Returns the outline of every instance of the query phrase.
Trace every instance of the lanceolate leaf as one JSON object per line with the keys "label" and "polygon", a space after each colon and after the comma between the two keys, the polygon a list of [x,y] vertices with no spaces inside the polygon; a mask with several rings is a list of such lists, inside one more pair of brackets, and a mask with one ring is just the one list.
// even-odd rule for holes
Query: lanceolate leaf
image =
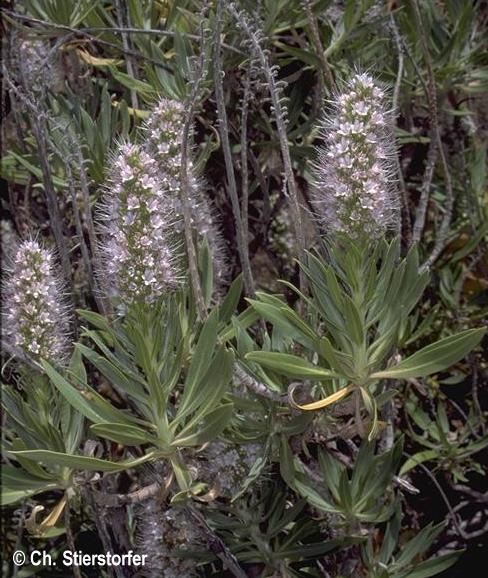
{"label": "lanceolate leaf", "polygon": [[47,490],[52,489],[49,485],[44,488],[32,489],[28,490],[28,489],[21,490],[10,488],[4,485],[2,485],[0,496],[0,505],[3,506],[9,505],[29,497]]}
{"label": "lanceolate leaf", "polygon": [[1,495],[0,504],[3,506],[10,504],[35,494],[50,490],[57,489],[59,486],[54,477],[49,481],[45,479],[40,479],[31,474],[26,473],[23,469],[7,465],[3,465],[1,475]]}
{"label": "lanceolate leaf", "polygon": [[13,451],[8,453],[14,456],[20,456],[36,462],[70,468],[74,470],[117,472],[137,466],[152,459],[154,454],[150,453],[137,459],[118,462],[113,462],[96,458],[81,455],[67,454],[46,450],[25,450],[23,451]]}
{"label": "lanceolate leaf", "polygon": [[155,438],[147,433],[142,429],[131,425],[116,423],[98,423],[100,424],[95,424],[90,427],[91,431],[97,435],[125,445],[135,446],[147,443],[156,442]]}
{"label": "lanceolate leaf", "polygon": [[227,324],[230,320],[235,311],[241,296],[243,283],[242,275],[238,275],[232,283],[228,291],[219,308],[219,322]]}
{"label": "lanceolate leaf", "polygon": [[53,384],[74,408],[94,423],[102,423],[106,422],[125,423],[129,424],[135,421],[140,421],[126,413],[115,408],[94,390],[87,386],[83,392],[78,390],[72,385],[46,361],[41,361],[43,367]]}
{"label": "lanceolate leaf", "polygon": [[454,564],[462,553],[462,551],[457,551],[445,555],[430,559],[420,564],[412,570],[396,575],[396,578],[428,578],[439,574]]}
{"label": "lanceolate leaf", "polygon": [[315,378],[319,380],[323,379],[328,380],[339,376],[337,374],[329,370],[314,365],[308,361],[299,357],[290,354],[261,351],[249,352],[245,357],[249,361],[255,362],[263,366],[273,370],[278,373],[289,377],[306,378]]}
{"label": "lanceolate leaf", "polygon": [[356,386],[353,384],[351,384],[318,401],[305,404],[297,404],[294,400],[293,396],[294,388],[290,388],[289,393],[289,399],[291,404],[298,409],[306,411],[312,411],[325,408],[330,405],[339,401],[349,394]]}
{"label": "lanceolate leaf", "polygon": [[[200,376],[195,385],[191,396],[186,395],[186,388],[176,416],[172,423],[173,430],[179,424],[188,416],[194,412],[191,418],[191,422],[198,422],[208,413],[214,409],[224,394],[230,382],[234,360],[234,356],[233,352],[222,347],[220,348],[205,372]],[[186,423],[185,428],[186,429],[190,423]]]}
{"label": "lanceolate leaf", "polygon": [[402,476],[418,465],[426,461],[433,460],[440,456],[438,450],[426,450],[417,453],[410,457],[403,465],[399,473],[400,476]]}
{"label": "lanceolate leaf", "polygon": [[225,404],[215,409],[206,415],[201,427],[185,428],[171,445],[175,446],[192,446],[204,444],[216,438],[224,429],[232,416],[233,408],[233,404]]}
{"label": "lanceolate leaf", "polygon": [[387,378],[396,379],[403,379],[424,377],[448,368],[463,358],[475,347],[479,344],[486,330],[485,328],[467,330],[457,334],[440,340],[424,348],[407,358],[397,365],[382,371],[371,374],[370,378],[377,379],[383,379]]}

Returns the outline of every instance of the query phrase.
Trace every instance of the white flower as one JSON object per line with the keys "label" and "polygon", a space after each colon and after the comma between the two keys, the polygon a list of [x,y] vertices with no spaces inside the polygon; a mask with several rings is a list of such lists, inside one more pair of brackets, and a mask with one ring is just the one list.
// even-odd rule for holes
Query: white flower
{"label": "white flower", "polygon": [[321,128],[325,144],[318,152],[318,160],[314,167],[313,201],[318,217],[327,233],[344,233],[354,238],[377,238],[384,234],[387,229],[395,225],[399,216],[397,192],[393,184],[394,174],[391,158],[394,153],[394,144],[389,115],[386,109],[385,92],[375,84],[373,78],[367,74],[357,74],[347,84],[342,94],[337,95],[330,111]]}
{"label": "white flower", "polygon": [[4,317],[4,331],[6,340],[36,359],[43,358],[57,365],[64,363],[70,350],[69,333],[70,319],[62,280],[51,251],[42,247],[38,241],[28,240],[19,243],[12,255],[12,262],[8,268],[4,283],[3,313]]}
{"label": "white flower", "polygon": [[[181,152],[183,141],[184,105],[177,101],[163,98],[157,104],[152,111],[145,125],[145,133],[146,149],[157,165],[157,177],[159,185],[168,191],[172,209],[179,224],[179,233],[183,234],[183,209],[181,199],[181,184],[180,180],[181,166]],[[190,187],[190,194],[191,216],[200,244],[206,238],[213,253],[214,275],[217,283],[223,283],[226,278],[228,269],[225,265],[226,250],[214,216],[211,204],[205,195],[200,181],[196,176],[192,161],[188,158],[188,167]]]}
{"label": "white flower", "polygon": [[[180,263],[181,256],[176,249],[173,239],[174,217],[168,192],[160,189],[154,161],[140,145],[124,144],[119,147],[118,155],[114,161],[111,177],[113,185],[109,191],[102,212],[102,241],[101,246],[105,263],[104,270],[98,273],[106,276],[111,294],[118,296],[123,303],[127,305],[135,301],[153,302],[166,293],[181,287],[183,279]],[[130,181],[124,178],[131,174]]]}

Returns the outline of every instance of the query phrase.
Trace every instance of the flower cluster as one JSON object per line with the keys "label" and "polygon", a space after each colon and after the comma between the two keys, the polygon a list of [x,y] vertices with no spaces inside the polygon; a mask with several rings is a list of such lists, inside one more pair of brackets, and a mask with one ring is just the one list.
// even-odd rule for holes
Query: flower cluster
{"label": "flower cluster", "polygon": [[[141,145],[122,144],[112,165],[109,191],[101,215],[104,222],[102,250],[105,257],[104,269],[100,274],[109,279],[103,285],[108,286],[111,295],[119,297],[122,303],[128,304],[136,301],[153,302],[164,293],[178,288],[183,282],[181,256],[178,246],[183,243],[184,222],[181,195],[181,156],[184,116],[183,105],[177,101],[161,99],[151,113],[144,127]],[[211,207],[203,193],[200,181],[196,178],[194,168],[190,158],[188,164],[191,199],[191,217],[200,244],[206,239],[213,252],[214,278],[219,286],[225,278],[223,241],[215,225]]]}
{"label": "flower cluster", "polygon": [[[181,149],[182,144],[184,115],[183,106],[181,102],[162,98],[151,112],[145,124],[145,140],[148,151],[158,163],[160,173],[168,182],[169,192],[175,201],[179,201],[180,193]],[[191,176],[192,185],[195,179]]]}
{"label": "flower cluster", "polygon": [[[174,100],[162,98],[155,106],[146,122],[144,137],[148,153],[156,160],[160,180],[166,183],[171,201],[173,211],[178,218],[180,232],[183,232],[183,210],[181,198],[181,152],[183,140],[184,118],[184,111],[182,103]],[[213,253],[214,267],[214,275],[218,283],[224,280],[226,269],[224,265],[225,257],[225,246],[222,238],[215,223],[216,219],[208,199],[204,194],[202,183],[197,177],[192,161],[188,158],[188,169],[190,188],[190,199],[192,223],[198,235],[199,244],[206,238]]]}
{"label": "flower cluster", "polygon": [[104,224],[102,249],[105,265],[104,273],[112,294],[118,296],[125,305],[138,301],[148,303],[153,302],[166,292],[179,288],[182,278],[178,252],[172,234],[175,219],[168,197],[169,179],[163,179],[156,169],[156,162],[141,146],[133,144],[122,144],[114,161],[111,173],[111,185],[102,213]]}
{"label": "flower cluster", "polygon": [[58,365],[64,362],[69,351],[69,318],[68,309],[65,301],[63,284],[57,271],[53,253],[34,240],[28,240],[20,243],[11,257],[12,262],[4,283],[4,301],[3,305],[5,320],[4,326],[7,342],[37,360],[42,358]]}
{"label": "flower cluster", "polygon": [[346,233],[353,238],[378,238],[389,228],[393,226],[398,218],[398,204],[396,191],[392,184],[393,174],[391,158],[394,151],[393,137],[389,124],[389,115],[386,111],[386,95],[384,90],[375,84],[371,76],[367,74],[357,74],[348,82],[345,90],[336,97],[330,114],[323,123],[322,132],[326,147],[319,149],[319,157],[314,169],[314,204],[319,218],[329,233]]}
{"label": "flower cluster", "polygon": [[141,554],[149,554],[148,561],[143,570],[143,575],[147,578],[179,578],[196,576],[195,560],[187,557],[179,557],[178,551],[192,550],[200,545],[200,538],[193,524],[186,518],[183,510],[173,507],[164,510],[160,500],[152,498],[144,501],[137,512],[138,548]]}

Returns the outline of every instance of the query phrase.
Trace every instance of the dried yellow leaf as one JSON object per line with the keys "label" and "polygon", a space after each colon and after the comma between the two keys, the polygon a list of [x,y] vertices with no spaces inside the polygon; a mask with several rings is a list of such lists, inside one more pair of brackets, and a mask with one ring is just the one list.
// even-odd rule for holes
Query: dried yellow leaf
{"label": "dried yellow leaf", "polygon": [[342,399],[357,387],[353,384],[351,384],[346,387],[323,399],[318,401],[302,405],[298,404],[294,401],[293,394],[296,386],[289,389],[289,398],[291,405],[298,409],[306,411],[312,411],[324,408]]}
{"label": "dried yellow leaf", "polygon": [[96,67],[103,66],[117,66],[123,63],[123,60],[119,59],[100,58],[92,55],[86,51],[78,48],[77,52],[79,55],[86,63]]}

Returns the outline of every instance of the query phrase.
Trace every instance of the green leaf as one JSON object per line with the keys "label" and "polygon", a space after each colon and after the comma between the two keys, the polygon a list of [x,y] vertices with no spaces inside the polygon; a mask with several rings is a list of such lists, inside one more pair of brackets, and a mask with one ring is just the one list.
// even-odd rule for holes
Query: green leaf
{"label": "green leaf", "polygon": [[292,559],[300,560],[310,558],[317,558],[333,551],[339,548],[343,548],[349,545],[356,544],[362,542],[365,538],[357,537],[348,537],[346,538],[339,538],[332,540],[309,544],[301,544],[298,546],[279,551],[279,555],[284,559]]}
{"label": "green leaf", "polygon": [[446,369],[465,357],[470,351],[478,345],[486,332],[486,328],[478,328],[476,329],[470,329],[449,337],[440,340],[426,347],[415,353],[398,364],[385,370],[371,374],[369,378],[376,379],[402,379],[424,377]]}
{"label": "green leaf", "polygon": [[35,462],[41,462],[50,465],[65,467],[75,470],[116,472],[135,467],[152,459],[155,454],[149,453],[137,459],[118,462],[112,462],[96,458],[81,455],[69,454],[47,450],[26,450],[22,451],[8,452],[14,456],[18,456],[26,458]]}
{"label": "green leaf", "polygon": [[462,553],[462,551],[457,551],[431,559],[421,563],[412,570],[395,576],[397,578],[427,578],[439,574],[454,564]]}
{"label": "green leaf", "polygon": [[280,456],[280,472],[283,479],[292,488],[295,477],[295,470],[293,460],[293,455],[289,446],[286,436],[282,435],[281,437]]}
{"label": "green leaf", "polygon": [[345,294],[344,297],[345,302],[343,311],[345,316],[346,326],[350,339],[359,346],[364,342],[364,329],[360,313],[353,300],[349,295]]}
{"label": "green leaf", "polygon": [[145,97],[149,97],[154,96],[156,90],[149,84],[140,80],[136,79],[129,75],[120,71],[113,66],[108,66],[109,69],[114,79],[124,86],[130,89],[135,91]]}
{"label": "green leaf", "polygon": [[337,509],[323,498],[317,491],[301,481],[297,477],[294,482],[294,486],[297,492],[309,502],[313,506],[323,511],[333,513],[340,513]]}
{"label": "green leaf", "polygon": [[462,248],[458,250],[453,254],[451,258],[451,262],[456,262],[462,259],[474,251],[477,246],[485,236],[488,232],[488,222],[485,222],[474,235]]}
{"label": "green leaf", "polygon": [[331,371],[317,366],[299,357],[289,354],[273,352],[259,351],[246,353],[245,359],[259,364],[275,371],[279,374],[289,377],[306,378],[315,378],[319,380],[323,379],[328,380],[339,376],[335,373]]}
{"label": "green leaf", "polygon": [[[396,560],[396,565],[400,568],[407,566],[420,554],[428,550],[438,536],[443,530],[445,526],[445,522],[434,526],[430,524],[423,528],[406,544],[403,547],[400,554]],[[405,578],[410,577],[410,574],[406,573],[401,575]]]}
{"label": "green leaf", "polygon": [[[34,479],[38,479],[45,480],[51,482],[56,477],[51,473],[46,471],[39,465],[31,461],[21,457],[17,456],[16,459],[18,462],[27,473],[34,477]],[[18,438],[12,441],[9,451],[19,451],[27,449],[26,444],[20,439]]]}
{"label": "green leaf", "polygon": [[213,354],[217,338],[218,313],[218,307],[211,312],[200,333],[196,347],[193,353],[192,359],[185,382],[185,388],[180,407],[185,405],[187,400],[191,400],[194,391],[198,384],[201,380],[203,375],[211,364]]}
{"label": "green leaf", "polygon": [[241,296],[243,284],[242,274],[239,274],[230,286],[226,295],[219,307],[219,319],[221,323],[228,324],[236,309]]}
{"label": "green leaf", "polygon": [[398,544],[398,538],[401,526],[401,502],[398,500],[395,507],[395,512],[391,520],[388,522],[379,554],[379,562],[386,566],[390,560]]}
{"label": "green leaf", "polygon": [[93,389],[87,386],[83,394],[72,385],[47,362],[42,359],[41,364],[52,382],[70,404],[78,411],[94,423],[102,423],[109,422],[130,424],[134,421],[138,421],[120,410],[116,409]]}
{"label": "green leaf", "polygon": [[206,415],[202,425],[192,434],[190,428],[185,428],[176,439],[172,442],[171,446],[179,447],[198,446],[213,440],[223,431],[230,419],[233,412],[233,403],[228,403],[218,407]]}
{"label": "green leaf", "polygon": [[318,345],[318,351],[323,358],[325,359],[332,369],[343,374],[351,379],[354,372],[353,365],[353,361],[352,357],[335,349],[330,341],[327,337],[324,336],[320,338]]}
{"label": "green leaf", "polygon": [[[259,318],[258,313],[250,307],[249,307],[236,317],[232,318],[238,322],[238,326],[243,330],[246,329],[255,323]],[[219,339],[223,342],[229,341],[235,337],[236,331],[236,325],[232,324],[223,330],[219,335]]]}
{"label": "green leaf", "polygon": [[132,425],[116,423],[99,423],[90,426],[90,430],[97,435],[122,444],[132,446],[148,443],[153,443],[156,441],[154,437],[150,435],[142,429]]}
{"label": "green leaf", "polygon": [[86,385],[87,383],[87,375],[86,370],[83,363],[81,352],[75,347],[72,354],[69,365],[69,372],[76,378],[77,382]]}
{"label": "green leaf", "polygon": [[1,469],[1,482],[7,486],[14,487],[18,490],[27,490],[56,486],[56,478],[52,476],[40,478],[35,475],[31,472],[24,471],[22,468],[11,466],[4,464]]}
{"label": "green leaf", "polygon": [[0,503],[1,507],[12,504],[41,492],[46,491],[50,489],[55,489],[48,486],[44,488],[28,489],[21,490],[10,488],[2,484],[0,496]]}
{"label": "green leaf", "polygon": [[195,412],[190,421],[184,427],[185,430],[193,424],[199,421],[218,404],[227,389],[231,379],[234,362],[234,356],[233,352],[221,347],[212,360],[211,364],[203,375],[201,375],[190,396],[186,396],[186,387],[176,416],[172,423],[173,429],[189,415]]}
{"label": "green leaf", "polygon": [[471,455],[480,451],[485,448],[488,444],[488,436],[484,436],[478,440],[464,447],[459,453],[459,457],[465,457]]}
{"label": "green leaf", "polygon": [[110,333],[113,331],[110,325],[107,320],[104,316],[94,312],[87,310],[77,309],[76,311],[79,316],[84,319],[97,328],[101,330],[106,331]]}
{"label": "green leaf", "polygon": [[311,344],[315,344],[318,338],[318,336],[314,330],[304,321],[300,317],[294,310],[287,306],[281,307],[281,311],[301,334],[310,341]]}
{"label": "green leaf", "polygon": [[439,452],[436,450],[426,450],[417,453],[413,455],[409,458],[407,460],[400,469],[399,476],[403,476],[418,465],[426,461],[434,460],[439,457]]}
{"label": "green leaf", "polygon": [[[43,178],[42,170],[38,167],[32,164],[23,157],[17,154],[13,151],[9,151],[9,154],[13,157],[30,172],[37,178],[42,182]],[[54,175],[51,175],[52,181],[55,186],[61,188],[68,187],[65,181]]]}
{"label": "green leaf", "polygon": [[1,469],[1,498],[0,503],[2,506],[10,504],[38,493],[59,488],[58,484],[53,477],[50,482],[45,479],[40,479],[33,475],[30,475],[20,468],[10,466],[4,464]]}
{"label": "green leaf", "polygon": [[100,372],[114,386],[118,388],[140,402],[144,403],[148,403],[148,396],[140,384],[134,379],[129,379],[122,370],[104,357],[87,347],[81,344],[76,344],[76,350],[79,350]]}
{"label": "green leaf", "polygon": [[[279,300],[276,300],[279,304],[265,303],[251,299],[247,299],[251,306],[266,320],[283,331],[286,336],[295,340],[307,347],[313,350],[316,336],[312,330],[289,308]],[[267,300],[272,296],[266,296],[262,295],[262,298]]]}
{"label": "green leaf", "polygon": [[264,450],[264,454],[258,457],[252,466],[248,473],[246,477],[243,481],[237,493],[232,497],[231,502],[235,502],[237,500],[246,493],[249,488],[253,486],[253,485],[263,472],[266,465],[268,463],[269,443],[267,443]]}

